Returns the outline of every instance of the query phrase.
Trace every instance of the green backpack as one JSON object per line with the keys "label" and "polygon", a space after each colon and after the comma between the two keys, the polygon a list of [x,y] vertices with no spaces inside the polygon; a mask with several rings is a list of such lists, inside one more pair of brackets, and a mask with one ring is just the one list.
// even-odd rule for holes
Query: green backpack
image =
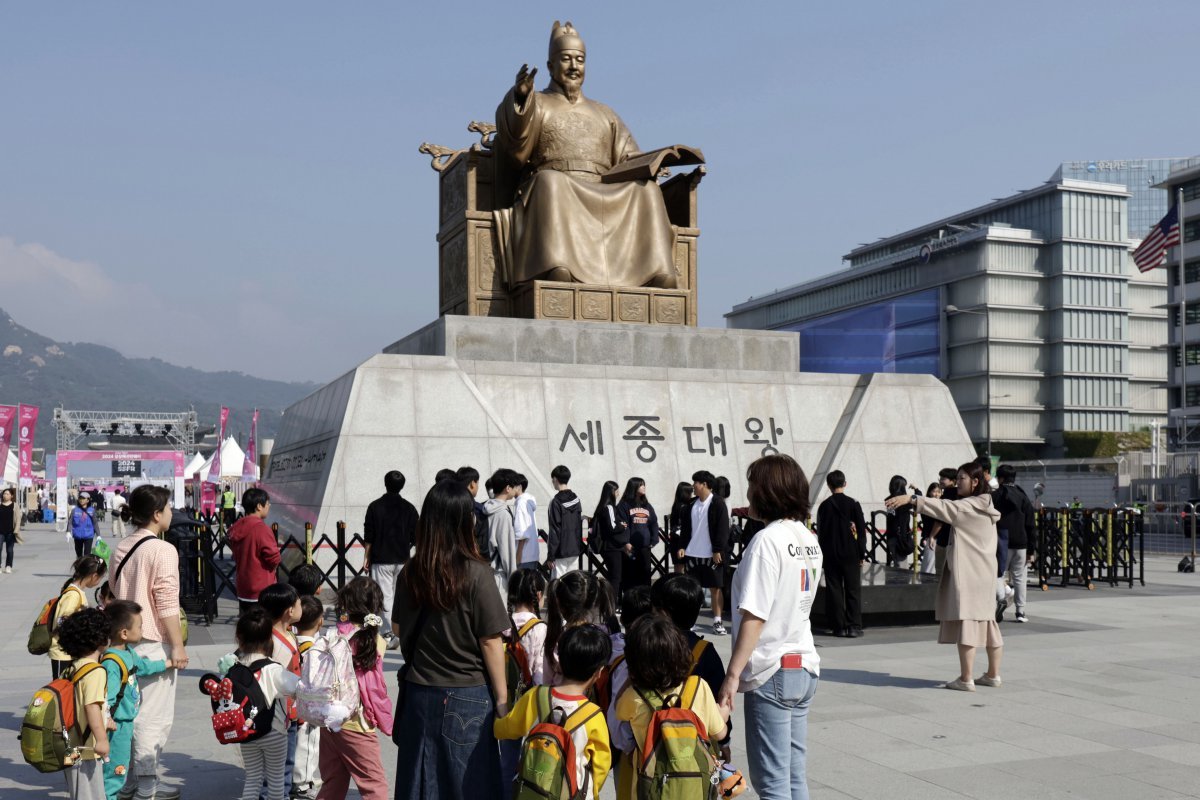
{"label": "green backpack", "polygon": [[31,628],[27,644],[27,650],[32,655],[46,655],[50,650],[52,645],[57,609],[63,596],[68,590],[81,591],[71,583],[59,595],[46,601]]}
{"label": "green backpack", "polygon": [[700,679],[690,675],[679,694],[671,694],[664,698],[656,693],[649,696],[639,693],[643,700],[653,711],[641,750],[636,756],[638,800],[705,800],[718,797],[719,762],[705,726],[692,709]]}
{"label": "green backpack", "polygon": [[584,775],[579,775],[577,757],[572,734],[595,716],[603,713],[600,708],[586,700],[568,717],[562,709],[552,707],[549,686],[535,687],[539,723],[533,727],[523,742],[518,770],[513,785],[513,800],[586,800],[590,795],[590,770]]}
{"label": "green backpack", "polygon": [[21,749],[25,761],[43,773],[60,771],[73,765],[80,755],[80,746],[87,736],[86,724],[82,737],[75,731],[77,712],[75,700],[75,685],[94,670],[103,668],[98,664],[87,664],[72,674],[70,678],[60,677],[35,692],[25,714],[20,735]]}

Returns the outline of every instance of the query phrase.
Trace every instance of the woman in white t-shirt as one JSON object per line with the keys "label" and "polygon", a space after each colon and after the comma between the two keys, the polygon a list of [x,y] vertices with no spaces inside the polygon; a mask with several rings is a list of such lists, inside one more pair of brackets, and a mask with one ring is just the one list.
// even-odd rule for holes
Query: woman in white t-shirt
{"label": "woman in white t-shirt", "polygon": [[732,584],[734,645],[718,701],[732,711],[735,693],[745,693],[744,717],[749,776],[756,792],[764,800],[807,800],[806,759],[807,715],[818,684],[819,662],[808,619],[821,575],[822,553],[816,536],[802,524],[810,509],[808,481],[798,464],[788,455],[762,457],[751,465],[747,475],[750,516],[766,524],[743,553]]}

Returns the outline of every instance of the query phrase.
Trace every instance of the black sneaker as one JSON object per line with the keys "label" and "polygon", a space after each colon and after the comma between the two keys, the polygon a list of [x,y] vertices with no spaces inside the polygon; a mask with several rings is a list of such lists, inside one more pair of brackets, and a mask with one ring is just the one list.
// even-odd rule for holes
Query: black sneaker
{"label": "black sneaker", "polygon": [[1007,606],[1008,605],[1007,600],[1001,600],[997,602],[995,618],[997,623],[1002,623]]}

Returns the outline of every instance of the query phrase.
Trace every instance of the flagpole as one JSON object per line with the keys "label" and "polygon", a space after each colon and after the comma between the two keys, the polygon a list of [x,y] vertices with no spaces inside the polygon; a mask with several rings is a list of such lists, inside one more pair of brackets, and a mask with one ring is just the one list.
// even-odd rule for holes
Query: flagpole
{"label": "flagpole", "polygon": [[1187,366],[1187,330],[1186,271],[1183,254],[1184,225],[1183,202],[1183,188],[1181,183],[1177,188],[1176,205],[1177,223],[1179,227],[1179,242],[1176,247],[1181,289],[1180,313],[1181,319],[1181,352],[1182,356],[1181,387],[1181,448],[1184,455],[1184,470],[1189,468],[1187,453],[1188,447],[1187,414],[1188,402],[1187,391],[1188,385]]}

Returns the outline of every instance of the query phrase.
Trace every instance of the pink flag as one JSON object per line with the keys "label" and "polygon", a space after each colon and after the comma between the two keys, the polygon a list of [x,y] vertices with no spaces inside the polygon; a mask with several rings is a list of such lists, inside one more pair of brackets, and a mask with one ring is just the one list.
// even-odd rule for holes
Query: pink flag
{"label": "pink flag", "polygon": [[30,405],[19,404],[18,421],[19,478],[22,485],[32,485],[33,476],[32,469],[32,449],[35,430],[39,414],[39,407]]}
{"label": "pink flag", "polygon": [[0,405],[0,475],[1,477],[6,464],[10,447],[11,434],[14,420],[17,415],[18,408],[14,406]]}
{"label": "pink flag", "polygon": [[256,468],[257,462],[256,432],[259,413],[256,408],[253,413],[251,431],[245,455],[242,471],[242,481],[252,483],[257,480],[257,472]]}
{"label": "pink flag", "polygon": [[229,413],[228,407],[221,407],[218,443],[211,462],[210,471],[207,480],[212,483],[219,483],[221,474],[221,452],[226,435],[226,431]]}

